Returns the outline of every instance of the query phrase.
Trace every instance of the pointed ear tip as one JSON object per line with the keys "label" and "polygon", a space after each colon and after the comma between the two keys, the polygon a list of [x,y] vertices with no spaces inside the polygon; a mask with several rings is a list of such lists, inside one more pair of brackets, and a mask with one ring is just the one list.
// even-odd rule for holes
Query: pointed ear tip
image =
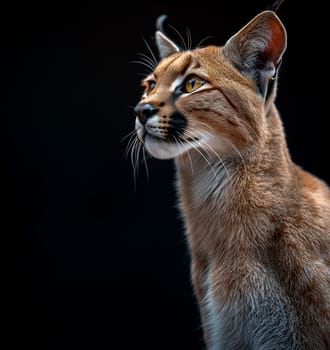
{"label": "pointed ear tip", "polygon": [[164,23],[168,16],[166,14],[162,14],[158,16],[156,20],[156,29],[159,31],[164,31],[163,24],[164,26]]}
{"label": "pointed ear tip", "polygon": [[270,9],[266,10],[263,12],[270,14],[268,15],[277,16],[275,11]]}
{"label": "pointed ear tip", "polygon": [[281,23],[281,21],[279,17],[276,13],[275,11],[271,10],[264,10],[255,16],[255,19],[260,18],[258,19],[269,20],[274,20]]}
{"label": "pointed ear tip", "polygon": [[255,16],[256,19],[269,20],[273,20],[281,22],[278,16],[274,11],[270,10],[264,10]]}
{"label": "pointed ear tip", "polygon": [[271,10],[266,10],[262,12],[256,17],[262,16],[266,21],[267,22],[271,24],[269,25],[278,25],[282,30],[282,31],[284,34],[284,36],[286,32],[285,27],[283,23],[275,11]]}

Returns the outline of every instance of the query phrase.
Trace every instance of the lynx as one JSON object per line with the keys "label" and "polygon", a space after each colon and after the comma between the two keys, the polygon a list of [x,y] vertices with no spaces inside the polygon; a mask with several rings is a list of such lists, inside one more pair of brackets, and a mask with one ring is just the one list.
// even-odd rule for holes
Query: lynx
{"label": "lynx", "polygon": [[323,350],[330,349],[330,191],[327,183],[293,162],[288,149],[283,124],[275,103],[280,64],[287,46],[287,32],[275,11],[265,10],[258,14],[221,46],[209,45],[192,49],[182,49],[167,36],[159,24],[154,37],[160,57],[152,73],[143,80],[144,91],[141,100],[135,107],[135,131],[137,139],[148,154],[159,159],[171,159],[175,162],[178,203],[183,219],[187,244],[190,254],[192,287],[198,303],[206,348],[210,350]]}

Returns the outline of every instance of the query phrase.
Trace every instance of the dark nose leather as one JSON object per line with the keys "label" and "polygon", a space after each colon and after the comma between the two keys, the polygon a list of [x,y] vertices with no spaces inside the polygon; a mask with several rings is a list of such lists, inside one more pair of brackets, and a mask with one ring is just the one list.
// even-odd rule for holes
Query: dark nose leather
{"label": "dark nose leather", "polygon": [[144,125],[148,119],[149,118],[157,113],[159,109],[155,108],[152,104],[146,103],[140,103],[135,107],[134,111],[136,115],[140,122]]}

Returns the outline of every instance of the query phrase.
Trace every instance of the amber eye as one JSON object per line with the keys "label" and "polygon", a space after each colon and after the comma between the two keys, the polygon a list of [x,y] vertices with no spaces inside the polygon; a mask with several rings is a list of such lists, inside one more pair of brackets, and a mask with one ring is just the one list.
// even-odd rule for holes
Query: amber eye
{"label": "amber eye", "polygon": [[185,80],[183,88],[184,88],[185,92],[189,93],[194,91],[201,87],[201,86],[205,84],[205,80],[196,75],[191,75],[193,76],[190,76]]}
{"label": "amber eye", "polygon": [[151,80],[150,81],[146,81],[145,84],[145,93],[148,95],[153,91],[156,85],[156,82]]}

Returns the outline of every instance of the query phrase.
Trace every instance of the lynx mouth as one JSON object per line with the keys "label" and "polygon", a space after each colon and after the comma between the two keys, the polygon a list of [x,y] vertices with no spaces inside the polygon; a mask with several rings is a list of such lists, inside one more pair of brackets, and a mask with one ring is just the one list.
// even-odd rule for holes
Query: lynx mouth
{"label": "lynx mouth", "polygon": [[141,121],[137,116],[136,121],[136,130],[139,138],[142,143],[148,138],[156,142],[180,143],[196,141],[198,139],[185,134],[187,130],[187,121],[185,117],[180,113],[176,111],[169,116],[160,116],[156,114],[148,118],[145,122],[141,122]]}
{"label": "lynx mouth", "polygon": [[138,118],[136,120],[136,132],[139,139],[148,153],[156,158],[165,159],[173,158],[187,151],[192,148],[196,148],[201,142],[201,138],[190,133],[187,128],[187,121],[185,117],[176,111],[170,117],[166,125],[160,121],[157,115],[148,119],[146,123],[142,124]]}
{"label": "lynx mouth", "polygon": [[143,139],[143,143],[145,148],[153,157],[161,159],[168,159],[173,158],[182,154],[199,145],[200,138],[196,137],[191,137],[187,138],[179,137],[170,137],[165,139],[151,134],[146,132]]}

